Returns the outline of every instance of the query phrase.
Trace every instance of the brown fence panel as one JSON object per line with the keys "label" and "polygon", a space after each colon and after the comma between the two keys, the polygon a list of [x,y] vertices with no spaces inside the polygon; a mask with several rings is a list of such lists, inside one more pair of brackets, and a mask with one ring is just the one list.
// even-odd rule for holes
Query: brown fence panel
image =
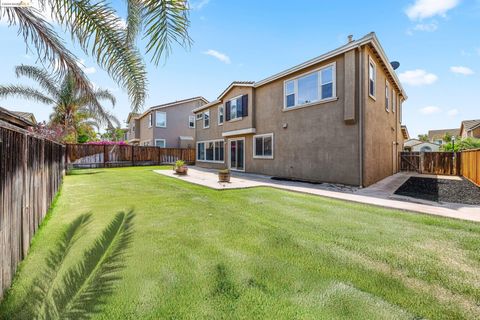
{"label": "brown fence panel", "polygon": [[480,187],[480,149],[476,149],[474,150],[466,150],[462,152],[462,156],[461,171],[463,176],[475,184]]}
{"label": "brown fence panel", "polygon": [[18,264],[26,255],[33,236],[47,212],[60,186],[65,170],[65,146],[36,137],[27,132],[0,121],[0,253],[1,257],[0,266],[0,298],[10,285]]}
{"label": "brown fence panel", "polygon": [[399,153],[400,171],[411,171],[418,172],[420,169],[420,153],[418,152],[401,152]]}
{"label": "brown fence panel", "polygon": [[421,172],[427,174],[450,175],[460,175],[460,171],[459,166],[461,162],[460,153],[450,152],[426,152],[421,154],[421,161],[422,165]]}

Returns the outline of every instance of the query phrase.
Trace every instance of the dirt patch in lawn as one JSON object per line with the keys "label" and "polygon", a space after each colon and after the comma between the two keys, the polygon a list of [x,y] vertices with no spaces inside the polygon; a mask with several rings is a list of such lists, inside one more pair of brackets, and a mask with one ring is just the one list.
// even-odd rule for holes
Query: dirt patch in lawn
{"label": "dirt patch in lawn", "polygon": [[411,177],[399,188],[394,193],[398,195],[407,196],[431,201],[442,202],[461,203],[471,205],[480,205],[480,188],[476,186],[468,180],[462,178],[462,180],[454,180],[430,178]]}

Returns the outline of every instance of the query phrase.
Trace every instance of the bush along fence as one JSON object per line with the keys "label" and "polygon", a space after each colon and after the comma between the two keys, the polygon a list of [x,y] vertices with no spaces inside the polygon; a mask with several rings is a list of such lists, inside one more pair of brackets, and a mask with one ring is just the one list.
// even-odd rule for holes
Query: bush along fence
{"label": "bush along fence", "polygon": [[0,121],[0,248],[1,252],[0,271],[0,298],[10,285],[16,269],[19,263],[26,255],[31,241],[60,187],[65,170],[65,146],[54,142],[36,137],[26,131]]}
{"label": "bush along fence", "polygon": [[195,164],[195,149],[166,148],[124,145],[99,145],[77,144],[68,144],[66,147],[68,168],[86,168],[109,167],[134,166],[168,164],[172,164],[178,160],[182,160],[189,164]]}
{"label": "bush along fence", "polygon": [[466,150],[462,152],[461,169],[463,176],[475,184],[480,187],[480,149],[473,150]]}

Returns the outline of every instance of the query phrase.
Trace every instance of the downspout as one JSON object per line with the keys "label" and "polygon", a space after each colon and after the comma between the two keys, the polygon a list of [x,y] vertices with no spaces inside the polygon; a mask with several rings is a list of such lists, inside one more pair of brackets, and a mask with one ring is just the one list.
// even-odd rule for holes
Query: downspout
{"label": "downspout", "polygon": [[364,81],[363,76],[364,78],[364,72],[363,53],[360,46],[357,47],[359,54],[359,85],[360,89],[359,96],[359,185],[361,189],[363,186],[363,160],[364,152],[363,147],[364,136],[363,138],[364,130],[363,120],[364,104]]}

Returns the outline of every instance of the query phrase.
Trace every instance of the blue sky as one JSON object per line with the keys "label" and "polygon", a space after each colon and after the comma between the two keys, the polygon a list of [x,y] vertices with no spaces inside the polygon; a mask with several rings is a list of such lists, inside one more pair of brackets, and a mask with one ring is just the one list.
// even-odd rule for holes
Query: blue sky
{"label": "blue sky", "polygon": [[[328,1],[322,0],[272,1],[252,1],[191,0],[191,25],[190,34],[194,41],[189,51],[177,46],[166,61],[157,67],[149,63],[149,56],[145,56],[148,72],[149,94],[145,108],[158,104],[200,95],[212,101],[234,80],[252,80],[257,81],[335,48],[345,43],[348,35],[353,34],[356,39],[372,31],[376,32],[390,60],[398,60],[402,65],[397,71],[410,98],[404,105],[403,121],[408,127],[412,137],[432,129],[459,127],[461,120],[480,118],[477,94],[479,89],[480,63],[480,38],[477,32],[480,28],[480,0],[409,0],[387,1]],[[3,47],[0,67],[1,83],[31,83],[27,80],[14,77],[13,66],[20,64],[36,64],[35,53],[27,53],[23,39],[18,36],[16,30],[0,23],[0,37]],[[120,120],[126,120],[130,106],[127,95],[91,60],[76,47],[69,44],[73,52],[83,61],[89,77],[97,86],[109,89],[117,96],[117,105],[113,110]],[[33,112],[38,120],[47,119],[52,107],[17,99],[0,99],[0,106],[13,109]],[[124,1],[113,1],[120,15],[125,14]]]}

